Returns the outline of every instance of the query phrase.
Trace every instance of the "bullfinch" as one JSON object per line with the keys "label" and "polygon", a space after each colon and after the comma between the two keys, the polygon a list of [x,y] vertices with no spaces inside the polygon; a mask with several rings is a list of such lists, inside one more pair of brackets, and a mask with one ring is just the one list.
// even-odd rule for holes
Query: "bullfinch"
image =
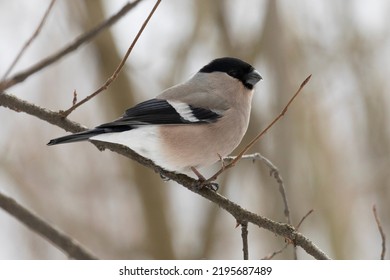
{"label": "bullfinch", "polygon": [[89,140],[114,143],[126,146],[142,156],[151,160],[157,165],[169,171],[180,172],[185,172],[212,165],[229,154],[238,146],[247,130],[250,116],[252,98],[256,84],[262,79],[261,75],[249,64],[239,59],[230,57],[224,57],[215,59],[203,67],[187,81],[167,89],[154,98],[140,103],[126,110],[122,117],[114,121],[102,124],[92,129],[51,140],[47,145],[52,145]]}

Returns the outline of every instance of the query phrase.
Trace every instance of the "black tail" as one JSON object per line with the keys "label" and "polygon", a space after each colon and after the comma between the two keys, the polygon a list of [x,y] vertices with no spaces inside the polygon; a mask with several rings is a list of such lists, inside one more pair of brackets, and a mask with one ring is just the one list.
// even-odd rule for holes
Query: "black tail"
{"label": "black tail", "polygon": [[58,144],[75,142],[88,140],[90,138],[97,135],[107,132],[105,129],[97,128],[95,129],[89,130],[69,135],[50,140],[48,144],[49,146]]}

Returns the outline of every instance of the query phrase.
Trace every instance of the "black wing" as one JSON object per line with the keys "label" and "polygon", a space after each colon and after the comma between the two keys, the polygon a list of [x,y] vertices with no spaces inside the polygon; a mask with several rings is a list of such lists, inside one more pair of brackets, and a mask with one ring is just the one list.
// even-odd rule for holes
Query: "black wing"
{"label": "black wing", "polygon": [[195,106],[182,104],[182,106],[187,106],[185,115],[183,112],[179,112],[174,108],[169,101],[161,99],[153,99],[142,102],[126,111],[122,118],[112,122],[100,125],[96,128],[110,128],[117,131],[120,130],[122,131],[131,129],[137,126],[148,125],[153,124],[157,125],[164,124],[183,124],[198,123],[198,124],[215,122],[221,115],[209,109],[197,107]]}
{"label": "black wing", "polygon": [[188,105],[181,103],[174,103],[177,105],[179,104],[180,110],[175,109],[170,102],[162,99],[152,99],[141,103],[127,110],[121,119],[100,125],[93,129],[65,136],[51,140],[47,145],[53,145],[87,140],[92,137],[100,134],[127,131],[139,126],[152,124],[157,125],[168,124],[187,124],[194,123],[198,124],[215,122],[221,115],[209,109]]}

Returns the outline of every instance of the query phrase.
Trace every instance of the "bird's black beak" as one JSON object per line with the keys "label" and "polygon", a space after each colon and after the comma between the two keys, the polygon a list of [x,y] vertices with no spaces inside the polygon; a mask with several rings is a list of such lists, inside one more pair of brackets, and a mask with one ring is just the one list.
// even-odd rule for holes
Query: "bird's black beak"
{"label": "bird's black beak", "polygon": [[249,89],[253,89],[253,88],[262,78],[260,74],[257,70],[253,70],[245,76],[245,84]]}

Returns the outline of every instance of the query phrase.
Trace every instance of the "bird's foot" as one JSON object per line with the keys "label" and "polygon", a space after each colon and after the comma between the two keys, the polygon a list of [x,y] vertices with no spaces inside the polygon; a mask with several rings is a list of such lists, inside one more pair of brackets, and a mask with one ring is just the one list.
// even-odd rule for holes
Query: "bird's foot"
{"label": "bird's foot", "polygon": [[171,180],[171,179],[161,173],[159,173],[161,179],[165,182],[167,182]]}
{"label": "bird's foot", "polygon": [[208,182],[208,181],[195,167],[191,167],[191,169],[193,172],[198,178],[197,184],[196,187],[199,191],[200,190],[204,188],[207,188],[215,192],[217,192],[219,188],[219,187],[218,183],[212,182]]}

